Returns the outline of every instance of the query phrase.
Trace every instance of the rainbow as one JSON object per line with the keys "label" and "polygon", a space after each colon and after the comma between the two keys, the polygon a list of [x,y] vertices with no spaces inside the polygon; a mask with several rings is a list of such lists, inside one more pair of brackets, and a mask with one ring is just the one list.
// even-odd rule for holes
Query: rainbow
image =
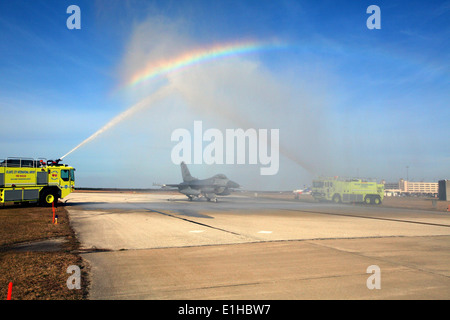
{"label": "rainbow", "polygon": [[268,42],[246,41],[248,42],[222,44],[200,49],[196,49],[182,54],[179,56],[172,59],[150,63],[143,69],[135,73],[125,85],[127,87],[133,87],[147,80],[156,78],[158,77],[193,65],[212,60],[232,56],[273,49],[277,49],[285,47],[285,45],[279,42]]}

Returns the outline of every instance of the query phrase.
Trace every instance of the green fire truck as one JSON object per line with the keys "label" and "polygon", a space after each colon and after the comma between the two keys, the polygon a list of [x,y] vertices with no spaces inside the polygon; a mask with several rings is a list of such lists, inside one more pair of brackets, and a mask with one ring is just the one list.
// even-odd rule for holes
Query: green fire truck
{"label": "green fire truck", "polygon": [[384,185],[376,182],[371,182],[360,179],[341,179],[337,178],[321,178],[313,181],[312,196],[319,201],[331,201],[335,203],[362,203],[378,205],[382,203],[384,196]]}

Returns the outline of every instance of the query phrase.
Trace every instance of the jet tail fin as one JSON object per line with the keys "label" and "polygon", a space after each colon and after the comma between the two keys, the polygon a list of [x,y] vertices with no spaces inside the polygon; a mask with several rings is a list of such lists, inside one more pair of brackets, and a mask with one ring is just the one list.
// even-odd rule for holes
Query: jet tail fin
{"label": "jet tail fin", "polygon": [[183,182],[187,182],[195,180],[197,180],[196,178],[192,177],[187,166],[184,162],[181,162],[181,170],[182,174]]}

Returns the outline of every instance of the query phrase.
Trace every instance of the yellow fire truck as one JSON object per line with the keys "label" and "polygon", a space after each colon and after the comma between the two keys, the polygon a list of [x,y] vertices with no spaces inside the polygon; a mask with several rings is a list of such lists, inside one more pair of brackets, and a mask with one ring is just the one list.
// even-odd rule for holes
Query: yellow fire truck
{"label": "yellow fire truck", "polygon": [[313,180],[312,196],[317,200],[322,201],[327,200],[336,203],[345,202],[343,203],[363,202],[367,204],[375,204],[377,205],[382,203],[384,196],[384,185],[374,182],[364,181],[360,179],[352,179],[346,180],[335,178],[325,178],[321,179]]}
{"label": "yellow fire truck", "polygon": [[57,203],[58,199],[65,197],[73,191],[75,187],[75,181],[74,168],[60,163],[59,159],[55,161],[43,159],[17,158],[9,158],[5,160],[0,160],[0,203],[11,202],[17,203],[32,202],[36,202],[43,206],[50,206],[53,202]]}

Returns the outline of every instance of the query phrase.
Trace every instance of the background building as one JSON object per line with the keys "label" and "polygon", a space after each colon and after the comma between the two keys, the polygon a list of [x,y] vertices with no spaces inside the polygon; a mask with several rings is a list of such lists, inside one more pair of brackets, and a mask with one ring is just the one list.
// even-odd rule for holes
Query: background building
{"label": "background building", "polygon": [[439,200],[450,201],[450,180],[441,180],[438,182],[439,186],[439,190],[438,195],[439,193]]}
{"label": "background building", "polygon": [[412,195],[410,194],[419,195],[428,195],[437,196],[439,188],[438,183],[432,182],[413,182],[402,179],[400,179],[398,183],[385,183],[385,196],[394,196],[403,194]]}

